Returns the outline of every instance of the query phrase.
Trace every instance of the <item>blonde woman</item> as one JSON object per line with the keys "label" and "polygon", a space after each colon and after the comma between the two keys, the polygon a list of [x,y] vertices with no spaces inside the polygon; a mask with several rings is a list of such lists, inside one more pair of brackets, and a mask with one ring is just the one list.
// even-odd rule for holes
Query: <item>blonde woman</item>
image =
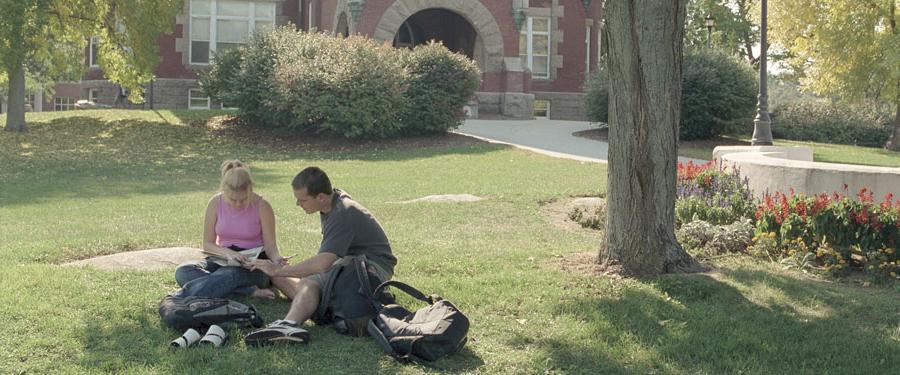
{"label": "blonde woman", "polygon": [[222,297],[241,295],[272,299],[275,295],[270,286],[275,285],[290,298],[294,295],[295,281],[285,278],[275,277],[271,278],[259,270],[250,270],[247,258],[238,251],[262,246],[264,250],[259,259],[269,259],[278,264],[287,263],[280,253],[276,244],[274,211],[271,206],[264,198],[253,192],[253,184],[248,166],[239,160],[229,160],[222,163],[220,191],[210,199],[205,214],[203,234],[203,250],[220,258],[235,261],[248,267],[220,266],[210,258],[201,261],[184,263],[176,268],[175,278],[181,288],[173,294],[177,297],[195,296],[212,297]]}

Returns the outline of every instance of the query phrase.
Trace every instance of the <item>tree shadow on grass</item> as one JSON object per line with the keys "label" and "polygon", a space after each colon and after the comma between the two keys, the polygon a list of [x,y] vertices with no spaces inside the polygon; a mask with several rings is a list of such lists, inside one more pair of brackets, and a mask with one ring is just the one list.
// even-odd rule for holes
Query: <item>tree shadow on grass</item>
{"label": "tree shadow on grass", "polygon": [[[618,297],[580,298],[558,307],[557,314],[570,315],[589,326],[591,336],[611,346],[623,347],[652,359],[630,364],[627,358],[613,358],[630,371],[645,372],[728,373],[890,373],[900,366],[900,343],[884,334],[897,324],[896,316],[873,321],[853,317],[870,308],[873,301],[839,302],[843,298],[854,298],[854,291],[847,288],[833,289],[817,281],[778,277],[762,271],[741,271],[733,278],[740,283],[760,283],[752,286],[767,293],[753,296],[757,289],[746,292],[706,275],[669,275],[646,281],[653,285],[651,289],[629,287]],[[562,351],[556,346],[567,344],[553,341],[543,349],[557,361],[589,362],[569,353],[589,352],[594,348],[569,347]],[[895,313],[896,309],[881,305],[881,312]],[[594,311],[587,319],[572,313]]]}
{"label": "tree shadow on grass", "polygon": [[[241,134],[240,130],[221,136],[200,127],[171,125],[160,115],[163,121],[151,121],[132,118],[109,120],[86,116],[71,116],[31,124],[31,132],[23,134],[0,133],[0,172],[7,186],[0,198],[0,204],[8,206],[67,198],[88,198],[133,195],[137,194],[166,195],[198,191],[214,191],[218,182],[219,166],[223,160],[236,158],[254,163],[259,162],[297,160],[337,160],[392,161],[428,158],[452,154],[473,155],[497,151],[495,146],[463,143],[458,146],[435,147],[403,145],[403,140],[390,141],[387,148],[379,148],[378,144],[321,142],[303,143],[301,138],[279,140],[280,147],[270,147],[258,137],[279,137],[278,133]],[[285,175],[283,171],[268,170],[251,165],[256,183],[263,185],[291,178],[293,171]]]}
{"label": "tree shadow on grass", "polygon": [[[384,354],[370,337],[355,338],[338,334],[329,326],[307,326],[312,338],[308,345],[275,345],[260,347],[248,347],[241,338],[251,330],[229,330],[227,343],[221,348],[193,346],[185,349],[172,349],[169,342],[183,333],[161,325],[155,310],[149,309],[138,316],[121,322],[90,318],[77,338],[83,343],[83,355],[76,365],[82,371],[115,373],[136,372],[187,373],[262,373],[269,374],[292,373],[342,373],[353,374],[376,373],[398,373],[403,366]],[[471,351],[466,349],[451,358],[436,362],[433,367],[423,368],[453,373],[469,373],[483,365],[483,361]],[[244,301],[256,305],[268,322],[286,313],[288,305],[285,301],[254,301]]]}

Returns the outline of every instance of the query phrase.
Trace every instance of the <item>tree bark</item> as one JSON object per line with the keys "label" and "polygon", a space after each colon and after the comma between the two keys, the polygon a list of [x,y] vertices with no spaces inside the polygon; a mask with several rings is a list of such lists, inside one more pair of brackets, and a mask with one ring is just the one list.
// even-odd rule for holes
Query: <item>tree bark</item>
{"label": "tree bark", "polygon": [[6,131],[14,131],[23,132],[27,131],[24,114],[25,110],[24,106],[25,88],[25,73],[23,64],[17,64],[7,68],[9,85],[7,98],[8,110],[5,128]]}
{"label": "tree bark", "polygon": [[895,151],[900,151],[900,82],[898,82],[898,91],[896,103],[896,110],[895,117],[893,123],[893,129],[891,137],[885,146],[888,150]]}
{"label": "tree bark", "polygon": [[617,0],[607,3],[610,96],[609,115],[608,214],[606,239],[600,253],[600,261],[608,269],[635,276],[652,275],[670,272],[689,272],[703,270],[678,243],[674,234],[674,207],[676,196],[676,181],[677,145],[681,97],[683,33],[686,0],[666,1],[644,0]]}

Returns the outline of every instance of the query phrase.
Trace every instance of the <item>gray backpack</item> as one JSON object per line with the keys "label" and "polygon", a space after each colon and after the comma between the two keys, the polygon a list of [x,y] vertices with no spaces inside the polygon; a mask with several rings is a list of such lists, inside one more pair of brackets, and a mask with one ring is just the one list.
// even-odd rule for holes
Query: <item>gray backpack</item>
{"label": "gray backpack", "polygon": [[459,351],[465,344],[470,323],[467,317],[452,303],[437,296],[427,296],[410,285],[396,281],[388,281],[375,288],[376,295],[390,285],[429,305],[413,312],[398,304],[383,305],[372,299],[373,303],[378,310],[377,316],[368,323],[368,332],[385,352],[401,362],[414,362],[433,361],[439,358]]}

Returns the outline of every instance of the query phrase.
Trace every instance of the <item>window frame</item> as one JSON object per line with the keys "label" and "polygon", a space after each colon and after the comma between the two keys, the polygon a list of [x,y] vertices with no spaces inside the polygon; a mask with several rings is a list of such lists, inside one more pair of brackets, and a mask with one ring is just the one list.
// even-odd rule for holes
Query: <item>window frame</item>
{"label": "window frame", "polygon": [[[188,94],[188,109],[195,110],[209,110],[211,107],[211,100],[209,96],[204,97],[200,96],[193,96],[193,92],[199,92],[202,96],[202,89],[196,88],[190,88]],[[194,106],[193,103],[194,100],[203,100],[205,97],[206,103],[206,107],[200,106]]]}
{"label": "window frame", "polygon": [[585,79],[590,78],[591,70],[591,49],[592,45],[591,43],[592,29],[592,25],[586,25],[585,42]]}
{"label": "window frame", "polygon": [[[205,0],[209,5],[209,14],[194,14],[194,2],[203,0],[188,0],[188,31],[187,35],[188,43],[188,62],[192,65],[211,65],[214,59],[214,56],[218,49],[217,42],[217,25],[219,20],[229,20],[246,21],[248,25],[248,38],[256,29],[257,22],[270,22],[270,26],[275,27],[277,16],[277,7],[274,2],[254,1],[246,2],[248,11],[246,15],[242,16],[225,16],[217,14],[218,2],[221,0]],[[194,49],[193,27],[195,19],[207,19],[209,24],[208,37],[209,41],[201,40],[195,40],[199,42],[207,42],[208,53],[206,62],[196,62],[193,55]],[[271,18],[259,17],[256,14],[256,5],[264,5],[272,8]]]}
{"label": "window frame", "polygon": [[99,60],[99,52],[98,50],[100,42],[100,36],[92,36],[89,41],[89,46],[88,63],[89,67],[94,68],[100,67],[97,60]]}
{"label": "window frame", "polygon": [[88,91],[87,100],[96,104],[100,95],[101,90],[97,88],[89,88]]}
{"label": "window frame", "polygon": [[[524,35],[526,39],[526,50],[524,54],[520,50],[520,57],[525,57],[526,66],[532,73],[532,79],[551,79],[552,73],[551,59],[552,41],[552,28],[551,17],[546,17],[528,16],[520,32],[520,38]],[[535,56],[543,59],[544,55],[535,55],[534,46],[534,36],[546,36],[547,40],[546,61],[546,72],[542,72],[537,75],[533,68]],[[533,22],[536,19],[542,19],[547,21],[547,31],[534,31]]]}
{"label": "window frame", "polygon": [[[59,96],[54,96],[54,111],[66,111],[75,109],[75,101],[73,97],[69,97],[67,96],[63,97]],[[61,101],[65,100],[65,102]]]}
{"label": "window frame", "polygon": [[[543,99],[535,99],[533,103],[533,116],[537,119],[550,119],[551,104],[551,100]],[[537,116],[535,112],[537,112],[537,108],[535,104],[539,103],[538,102],[546,103],[546,107],[544,110],[544,116]]]}

